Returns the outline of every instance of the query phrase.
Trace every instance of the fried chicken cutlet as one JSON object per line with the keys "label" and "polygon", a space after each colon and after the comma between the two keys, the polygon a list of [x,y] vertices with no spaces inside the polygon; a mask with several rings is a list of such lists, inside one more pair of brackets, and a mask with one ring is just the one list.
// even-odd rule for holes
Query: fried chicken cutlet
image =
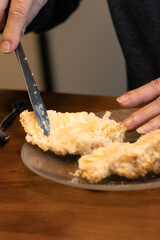
{"label": "fried chicken cutlet", "polygon": [[135,179],[139,177],[144,177],[147,173],[152,172],[156,173],[160,172],[160,130],[156,130],[142,136],[134,143],[124,142],[122,143],[116,142],[108,144],[106,147],[101,147],[95,150],[89,154],[82,156],[79,160],[79,169],[77,170],[75,175],[80,175],[85,178],[91,183],[96,183],[107,177],[108,177],[114,174],[125,177],[129,179]]}
{"label": "fried chicken cutlet", "polygon": [[27,110],[20,113],[20,121],[26,133],[26,141],[34,145],[38,145],[42,150],[46,151],[50,150],[59,155],[64,155],[68,154],[81,155],[86,154],[91,152],[95,149],[99,147],[103,147],[107,145],[112,142],[121,142],[123,141],[126,128],[123,123],[117,123],[116,121],[109,119],[111,113],[107,111],[102,118],[98,117],[93,113],[82,112],[72,113],[63,113],[50,110],[47,111],[50,123],[50,135],[47,137],[43,135],[43,132],[39,125],[34,112],[30,112]]}

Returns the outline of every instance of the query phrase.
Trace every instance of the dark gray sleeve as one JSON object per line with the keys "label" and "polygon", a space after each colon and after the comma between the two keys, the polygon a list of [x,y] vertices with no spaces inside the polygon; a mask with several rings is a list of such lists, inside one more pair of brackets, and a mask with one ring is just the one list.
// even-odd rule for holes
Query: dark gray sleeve
{"label": "dark gray sleeve", "polygon": [[48,0],[48,1],[40,11],[38,15],[35,18],[29,25],[26,30],[26,32],[30,32],[33,31],[39,33],[43,32],[52,28],[57,25],[66,20],[69,16],[78,6],[81,0]]}

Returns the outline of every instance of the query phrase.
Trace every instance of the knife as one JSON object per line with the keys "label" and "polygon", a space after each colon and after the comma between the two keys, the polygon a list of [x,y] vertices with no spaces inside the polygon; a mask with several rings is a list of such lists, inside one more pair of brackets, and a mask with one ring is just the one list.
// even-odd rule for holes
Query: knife
{"label": "knife", "polygon": [[48,116],[42,99],[36,83],[33,77],[33,75],[28,64],[28,62],[23,50],[21,43],[20,42],[18,46],[15,51],[15,52],[20,64],[25,80],[28,92],[29,97],[34,111],[40,126],[43,131],[43,133],[45,136],[49,136],[50,132],[50,125]]}

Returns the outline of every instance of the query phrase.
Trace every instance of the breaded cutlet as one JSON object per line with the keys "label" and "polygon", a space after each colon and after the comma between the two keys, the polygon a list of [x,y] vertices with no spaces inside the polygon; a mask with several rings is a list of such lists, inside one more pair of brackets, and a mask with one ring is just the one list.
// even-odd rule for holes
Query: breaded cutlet
{"label": "breaded cutlet", "polygon": [[76,173],[83,177],[81,178],[85,178],[91,183],[96,183],[107,177],[108,177],[114,174],[125,177],[129,179],[135,179],[140,177],[144,177],[147,173],[152,172],[156,173],[160,172],[160,130],[156,130],[140,137],[135,143],[123,142],[110,143],[105,147],[101,147],[93,151],[89,154],[83,156],[79,159],[78,164],[78,169]]}
{"label": "breaded cutlet", "polygon": [[72,113],[63,113],[50,110],[47,111],[50,123],[50,135],[47,137],[43,135],[43,132],[39,125],[34,112],[30,112],[27,110],[20,113],[20,121],[26,133],[26,141],[34,145],[39,145],[37,146],[45,151],[50,150],[56,154],[61,155],[72,154],[77,155],[81,155],[86,154],[91,152],[95,149],[99,147],[103,147],[107,145],[112,142],[121,142],[123,141],[126,128],[123,123],[117,123],[116,121],[109,119],[111,113],[107,111],[102,118],[98,117],[93,113],[82,112]]}

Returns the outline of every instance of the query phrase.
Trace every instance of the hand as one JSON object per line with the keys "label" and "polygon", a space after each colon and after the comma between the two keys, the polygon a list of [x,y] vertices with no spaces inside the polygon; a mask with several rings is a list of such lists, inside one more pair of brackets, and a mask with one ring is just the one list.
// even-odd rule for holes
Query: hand
{"label": "hand", "polygon": [[38,13],[41,8],[46,4],[47,0],[11,0],[10,3],[8,14],[8,16],[7,17],[6,10],[7,9],[9,4],[9,0],[2,0],[0,4],[0,30],[4,29],[1,39],[0,44],[0,49],[2,52],[9,53],[13,52],[16,48],[17,47],[21,37],[25,31],[25,29],[27,26],[34,18]]}
{"label": "hand", "polygon": [[121,106],[129,108],[130,107],[134,107],[140,104],[144,103],[148,103],[147,105],[141,108],[132,114],[124,120],[124,123],[127,127],[128,131],[131,131],[137,129],[137,131],[141,134],[145,134],[153,130],[159,129],[160,127],[160,78],[157,79],[134,90],[128,92],[121,96],[117,99]]}

